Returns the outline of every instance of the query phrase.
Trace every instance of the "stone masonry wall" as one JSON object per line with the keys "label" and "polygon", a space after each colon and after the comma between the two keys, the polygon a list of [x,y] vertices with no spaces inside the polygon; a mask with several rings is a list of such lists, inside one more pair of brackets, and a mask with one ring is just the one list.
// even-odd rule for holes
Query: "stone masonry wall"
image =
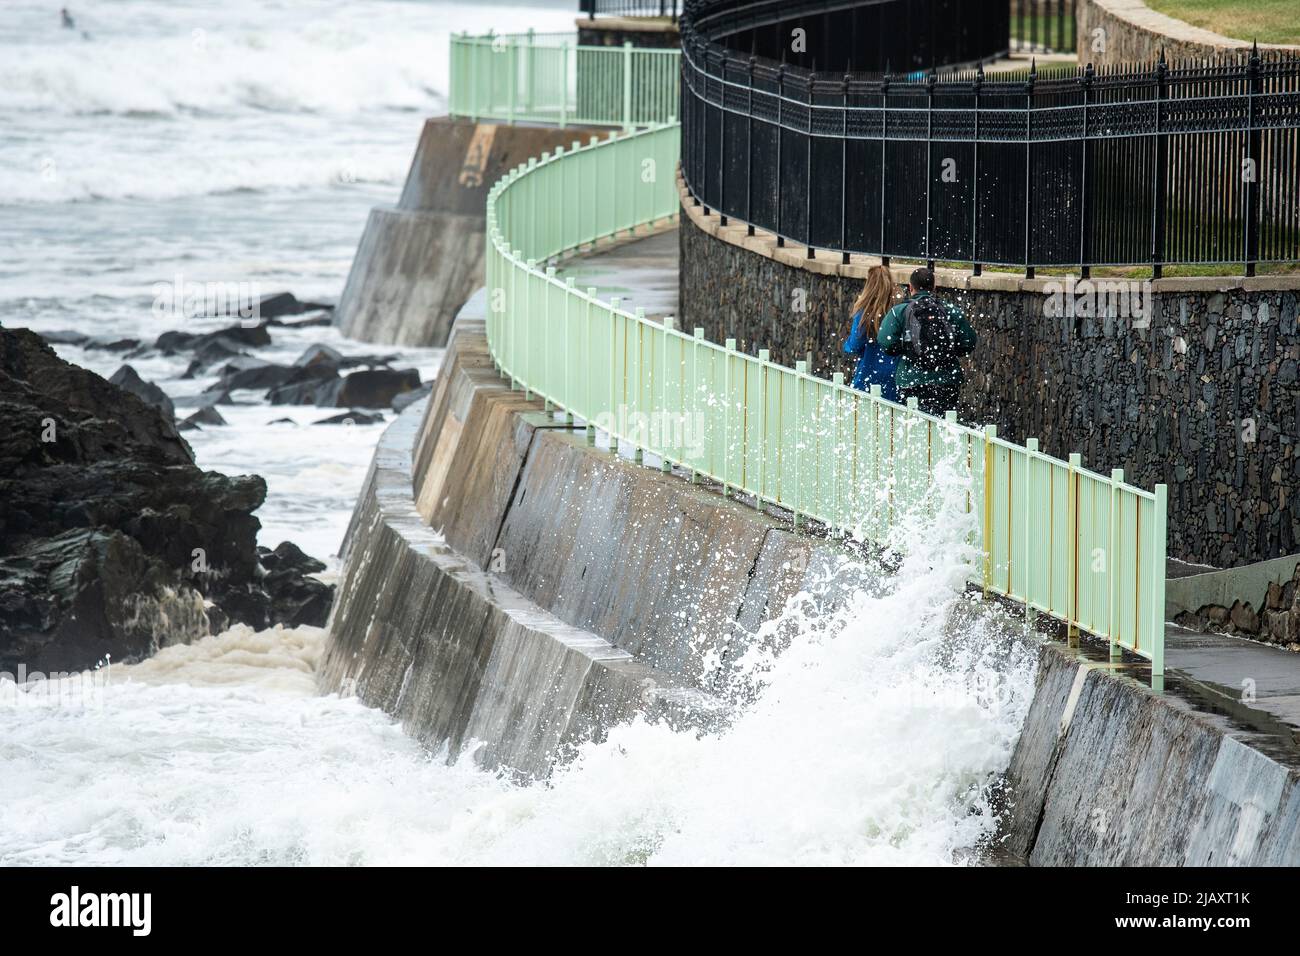
{"label": "stone masonry wall", "polygon": [[[1096,66],[1155,62],[1163,49],[1168,61],[1187,59],[1196,60],[1226,54],[1246,55],[1251,46],[1249,42],[1226,37],[1191,25],[1151,9],[1139,0],[1079,0],[1076,13],[1077,33],[1077,53],[1081,64],[1092,63]],[[1260,50],[1296,48],[1261,44]]]}
{"label": "stone masonry wall", "polygon": [[[1300,551],[1300,511],[1292,500],[1300,490],[1300,339],[1296,277],[1159,280],[1153,284],[1154,317],[1147,328],[1135,328],[1132,319],[1060,317],[1045,314],[1047,280],[939,270],[940,294],[964,308],[981,336],[970,359],[961,412],[964,421],[997,424],[1000,435],[1014,441],[1037,437],[1044,452],[1060,457],[1079,451],[1086,467],[1104,473],[1123,467],[1128,481],[1146,489],[1161,481],[1169,485],[1169,555],[1222,568]],[[861,285],[865,264],[844,267],[823,257],[808,263],[802,249],[776,249],[768,239],[744,237],[744,226],[723,226],[687,201],[681,235],[681,327],[701,326],[711,342],[733,337],[744,352],[770,347],[773,360],[788,364],[813,353],[812,371],[824,377],[841,370],[851,379],[852,363],[839,349],[849,330],[849,308]],[[910,266],[895,268],[896,278],[904,282]]]}

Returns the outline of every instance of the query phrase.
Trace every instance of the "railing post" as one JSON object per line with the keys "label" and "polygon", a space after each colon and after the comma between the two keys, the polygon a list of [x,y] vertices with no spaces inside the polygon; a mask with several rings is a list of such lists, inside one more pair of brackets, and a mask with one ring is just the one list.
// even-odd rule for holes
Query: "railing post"
{"label": "railing post", "polygon": [[770,349],[758,349],[758,356],[760,371],[760,380],[759,391],[761,411],[758,439],[759,463],[759,477],[756,495],[756,506],[759,512],[763,511],[764,494],[767,489],[766,479],[767,475],[767,445],[768,407],[767,394],[768,368],[770,361]]}
{"label": "railing post", "polygon": [[813,175],[812,153],[814,96],[815,92],[815,60],[813,66],[814,72],[808,77],[806,125],[805,137],[806,147],[805,186],[805,236],[806,256],[809,260],[815,258],[812,234],[812,212],[811,183]]}
{"label": "railing post", "polygon": [[777,235],[776,244],[779,248],[784,246],[784,239],[781,234],[782,219],[781,214],[781,199],[782,191],[781,186],[783,114],[784,92],[784,80],[785,64],[781,63],[778,68],[777,79],[778,90],[776,132],[777,139],[776,160],[776,187],[775,191],[776,203],[775,230]]}
{"label": "railing post", "polygon": [[[645,307],[636,307],[635,314],[636,345],[637,373],[640,379],[644,379],[644,361],[643,342],[645,326]],[[638,464],[643,463],[644,442],[648,439],[648,435],[638,436],[639,440],[634,443],[634,461]],[[640,381],[631,383],[636,389],[636,397],[635,406],[637,412],[641,412],[640,403],[641,396]]]}
{"label": "railing post", "polygon": [[933,105],[937,75],[932,67],[926,78],[927,108],[926,155],[925,181],[926,185],[925,261],[928,268],[933,269],[934,265],[931,234],[933,174],[932,163],[933,128]]}
{"label": "railing post", "polygon": [[509,58],[510,62],[508,110],[507,116],[509,125],[514,125],[517,105],[518,67],[518,52],[517,37],[511,36],[509,40]]}
{"label": "railing post", "polygon": [[752,197],[753,193],[752,170],[753,146],[752,140],[753,128],[753,96],[755,57],[751,55],[748,60],[747,105],[746,178],[746,209],[747,235],[752,237],[755,233],[752,212]]}
{"label": "railing post", "polygon": [[1035,561],[1031,554],[1031,527],[1033,516],[1031,489],[1034,471],[1033,464],[1037,455],[1039,444],[1037,438],[1028,438],[1025,442],[1026,454],[1022,494],[1023,522],[1023,544],[1022,553],[1025,564],[1025,615],[1026,625],[1031,629],[1036,625],[1037,615],[1032,605],[1032,579]]}
{"label": "railing post", "polygon": [[[794,448],[788,450],[793,455],[795,470],[795,485],[789,505],[793,513],[793,526],[796,531],[801,527],[800,515],[802,470],[801,465],[804,429],[802,400],[803,396],[804,380],[808,367],[806,361],[797,361],[795,366],[796,374],[793,378],[795,385],[795,441]],[[777,435],[781,434],[779,422]],[[782,448],[783,453],[787,450]]]}
{"label": "railing post", "polygon": [[[588,360],[583,363],[584,374],[583,378],[587,401],[591,401],[590,379],[589,372],[592,366],[590,353],[591,335],[591,323],[592,313],[598,291],[596,287],[586,287],[586,326],[584,330],[583,341],[584,354]],[[595,446],[596,430],[590,417],[590,406],[583,414],[588,418],[585,431],[587,446]]]}
{"label": "railing post", "polygon": [[722,494],[724,498],[730,497],[731,491],[728,479],[730,474],[732,423],[732,389],[731,378],[733,359],[736,349],[736,340],[728,337],[725,341],[724,374],[724,431],[723,464],[722,471],[723,477]]}
{"label": "railing post", "polygon": [[1109,617],[1108,625],[1109,655],[1111,660],[1117,660],[1122,657],[1118,633],[1119,575],[1117,571],[1117,555],[1120,532],[1120,489],[1124,482],[1124,469],[1116,468],[1111,470],[1110,483],[1110,532],[1105,564],[1108,579],[1109,599],[1108,603]]}
{"label": "railing post", "polygon": [[1080,208],[1080,227],[1079,250],[1081,278],[1090,278],[1090,238],[1091,218],[1089,212],[1088,179],[1089,135],[1089,109],[1095,72],[1093,64],[1089,63],[1085,68],[1082,79],[1082,118]]}
{"label": "railing post", "polygon": [[1163,690],[1164,656],[1165,569],[1167,522],[1167,485],[1161,483],[1154,485],[1154,497],[1152,540],[1155,549],[1152,559],[1151,581],[1152,587],[1148,602],[1148,613],[1152,616],[1153,640],[1150,650],[1152,685],[1155,690]]}
{"label": "railing post", "polygon": [[[563,128],[567,125],[567,108],[568,72],[569,52],[573,45],[566,42],[561,44],[560,53],[559,114],[559,126]],[[576,70],[576,54],[575,56],[575,72]]]}
{"label": "railing post", "polygon": [[983,595],[986,599],[992,585],[993,571],[993,522],[994,481],[993,479],[995,439],[997,435],[997,425],[989,424],[984,427],[983,536],[984,555],[982,585]]}
{"label": "railing post", "polygon": [[659,430],[662,447],[660,451],[661,459],[661,472],[666,473],[672,472],[672,462],[669,457],[668,452],[673,430],[670,426],[671,417],[668,408],[668,354],[669,344],[675,325],[674,317],[668,316],[663,319],[664,330],[661,336],[663,344],[661,367],[661,394],[659,414]]}
{"label": "railing post", "polygon": [[[700,416],[698,412],[699,398],[699,347],[704,338],[704,330],[701,326],[693,329],[692,353],[691,415],[689,422],[692,440],[702,440],[702,435],[696,436],[694,431],[698,426]],[[694,466],[699,462],[691,461],[690,480],[692,484],[699,482],[699,472]]]}
{"label": "railing post", "polygon": [[979,64],[973,86],[974,113],[973,156],[973,167],[971,179],[971,241],[972,271],[975,276],[981,275],[982,269],[979,256],[979,183],[980,121],[980,99],[984,77],[983,64]]}
{"label": "railing post", "polygon": [[610,442],[610,450],[617,456],[619,449],[619,440],[616,433],[621,419],[619,408],[617,384],[617,363],[618,353],[615,327],[617,323],[613,321],[621,305],[621,297],[615,296],[610,299],[611,318],[609,368],[610,372],[610,419],[611,423]]}
{"label": "railing post", "polygon": [[631,41],[625,41],[623,45],[623,55],[622,59],[623,67],[623,129],[629,132],[632,128],[632,70],[633,62],[632,58],[633,48]]}
{"label": "railing post", "polygon": [[526,58],[526,90],[525,113],[527,119],[532,120],[536,118],[534,114],[535,105],[534,94],[536,87],[534,45],[535,30],[531,27],[526,34],[527,39]]}
{"label": "railing post", "polygon": [[1257,46],[1253,44],[1247,67],[1248,102],[1247,131],[1248,170],[1250,175],[1245,184],[1244,239],[1245,276],[1255,276],[1258,257],[1259,191],[1260,130],[1257,125],[1256,95],[1260,92],[1260,59]]}
{"label": "railing post", "polygon": [[1032,191],[1032,118],[1034,87],[1036,78],[1036,61],[1031,59],[1031,66],[1026,85],[1025,136],[1025,162],[1024,185],[1025,194],[1024,211],[1024,259],[1026,278],[1034,278],[1034,268],[1032,264],[1032,216],[1033,212]]}
{"label": "railing post", "polygon": [[566,278],[566,288],[563,329],[561,337],[561,342],[564,359],[564,392],[562,406],[564,410],[564,424],[569,425],[574,425],[572,380],[569,341],[570,343],[569,326],[570,307],[576,294],[576,282],[575,277],[570,276]]}
{"label": "railing post", "polygon": [[847,249],[847,132],[848,102],[851,74],[846,70],[842,82],[841,127],[841,181],[840,204],[840,244],[842,265],[850,264],[850,255]]}
{"label": "railing post", "polygon": [[1067,511],[1069,518],[1069,576],[1067,584],[1067,604],[1068,610],[1067,633],[1067,646],[1078,648],[1080,639],[1078,598],[1079,586],[1078,536],[1079,520],[1079,472],[1082,466],[1081,454],[1071,453],[1068,460]]}
{"label": "railing post", "polygon": [[1155,107],[1155,117],[1153,173],[1153,203],[1151,227],[1151,253],[1153,278],[1161,278],[1164,255],[1164,244],[1167,180],[1167,143],[1163,123],[1164,101],[1167,97],[1167,67],[1163,47],[1156,68],[1156,79],[1157,93]]}
{"label": "railing post", "polygon": [[725,210],[725,176],[726,158],[728,154],[726,142],[726,111],[725,107],[726,95],[726,61],[724,60],[722,68],[723,91],[720,98],[719,111],[719,149],[718,158],[719,186],[717,200],[717,210],[719,214],[720,225],[725,226],[729,223]]}
{"label": "railing post", "polygon": [[879,176],[880,203],[879,208],[880,217],[879,226],[879,255],[883,265],[888,266],[890,261],[886,249],[886,225],[887,199],[886,161],[887,155],[886,144],[888,129],[888,95],[891,75],[886,70],[881,83],[881,128]]}

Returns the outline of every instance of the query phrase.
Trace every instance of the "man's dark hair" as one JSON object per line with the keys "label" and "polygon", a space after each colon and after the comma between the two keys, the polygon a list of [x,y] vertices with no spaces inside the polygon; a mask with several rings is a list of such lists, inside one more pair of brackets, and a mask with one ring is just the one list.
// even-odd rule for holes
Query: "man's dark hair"
{"label": "man's dark hair", "polygon": [[920,267],[912,272],[909,280],[911,285],[918,291],[926,291],[933,292],[935,284],[935,276],[933,270],[925,267]]}

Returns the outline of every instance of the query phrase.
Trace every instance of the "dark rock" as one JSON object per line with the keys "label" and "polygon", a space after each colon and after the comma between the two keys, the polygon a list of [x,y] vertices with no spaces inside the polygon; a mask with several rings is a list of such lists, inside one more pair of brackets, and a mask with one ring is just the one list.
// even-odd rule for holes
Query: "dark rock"
{"label": "dark rock", "polygon": [[180,351],[187,350],[193,347],[196,341],[202,338],[202,334],[175,330],[170,330],[163,333],[155,340],[154,348],[161,351]]}
{"label": "dark rock", "polygon": [[417,370],[368,369],[354,372],[322,389],[317,404],[354,408],[390,408],[394,398],[401,393],[419,388],[421,381]]}
{"label": "dark rock", "polygon": [[193,396],[180,396],[174,399],[174,404],[179,407],[203,407],[217,405],[236,405],[228,391],[218,386]]}
{"label": "dark rock", "polygon": [[310,346],[295,360],[294,365],[300,367],[305,367],[323,364],[336,368],[343,364],[344,356],[332,347],[317,343]]}
{"label": "dark rock", "polygon": [[267,401],[274,405],[318,405],[325,404],[321,391],[331,389],[339,378],[334,368],[321,364],[301,367],[281,385],[270,390],[266,396]]}
{"label": "dark rock", "polygon": [[226,420],[222,417],[215,407],[211,406],[205,406],[189,416],[184,420],[183,424],[223,426],[227,424]]}
{"label": "dark rock", "polygon": [[296,426],[297,424],[294,419],[286,417],[270,420],[265,424],[270,425],[287,424]]}
{"label": "dark rock", "polygon": [[211,342],[219,342],[237,352],[243,347],[263,347],[271,344],[271,337],[266,323],[251,326],[239,325],[227,327],[201,336],[192,343],[196,352]]}
{"label": "dark rock", "polygon": [[416,389],[398,394],[393,400],[392,407],[395,411],[401,412],[410,405],[426,397],[431,394],[433,385],[431,381],[422,384]]}
{"label": "dark rock", "polygon": [[156,408],[169,420],[175,418],[175,409],[172,401],[163,390],[154,384],[143,380],[131,365],[122,365],[109,379],[110,383],[135,395]]}
{"label": "dark rock", "polygon": [[309,312],[332,310],[333,306],[326,304],[300,301],[292,294],[288,292],[280,292],[263,297],[257,305],[255,314],[262,319],[270,319],[285,315],[297,315]]}
{"label": "dark rock", "polygon": [[295,369],[275,364],[259,359],[243,356],[229,363],[221,369],[220,387],[232,391],[238,389],[268,389],[284,383],[293,376]]}
{"label": "dark rock", "polygon": [[317,421],[312,424],[317,425],[366,425],[380,423],[384,421],[383,415],[372,415],[354,410],[350,410],[347,412]]}
{"label": "dark rock", "polygon": [[326,564],[306,555],[291,542],[283,542],[272,551],[262,548],[257,549],[263,570],[262,587],[270,598],[270,615],[272,620],[290,626],[324,626],[328,616],[334,588],[308,576],[326,569]]}
{"label": "dark rock", "polygon": [[68,330],[58,330],[39,333],[46,342],[58,345],[82,345],[87,341],[88,335],[79,332]]}
{"label": "dark rock", "polygon": [[114,352],[126,352],[136,348],[140,345],[139,339],[121,338],[114,336],[94,336],[88,338],[82,343],[84,348]]}
{"label": "dark rock", "polygon": [[33,332],[0,328],[0,585],[0,670],[75,670],[95,665],[109,655],[116,661],[137,659],[168,643],[191,640],[231,620],[264,627],[286,613],[291,623],[321,620],[320,605],[329,606],[316,581],[295,581],[294,561],[281,561],[284,577],[267,590],[255,543],[259,523],[252,513],[265,498],[265,483],[257,476],[230,477],[200,470],[172,422],[136,395],[62,360]]}

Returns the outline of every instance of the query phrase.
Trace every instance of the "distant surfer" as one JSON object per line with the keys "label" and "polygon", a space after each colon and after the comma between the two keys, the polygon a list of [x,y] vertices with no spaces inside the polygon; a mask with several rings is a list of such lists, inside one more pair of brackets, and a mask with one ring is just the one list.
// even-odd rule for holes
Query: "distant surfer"
{"label": "distant surfer", "polygon": [[75,21],[66,7],[65,7],[60,10],[62,26],[68,29],[75,29]]}

